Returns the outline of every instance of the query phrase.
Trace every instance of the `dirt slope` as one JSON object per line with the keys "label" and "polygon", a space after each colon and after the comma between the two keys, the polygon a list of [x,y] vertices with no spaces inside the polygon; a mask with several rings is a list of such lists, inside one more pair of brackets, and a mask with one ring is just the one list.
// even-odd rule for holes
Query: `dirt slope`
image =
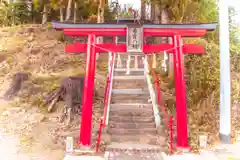
{"label": "dirt slope", "polygon": [[[58,102],[56,111],[52,113],[46,113],[47,106],[43,106],[42,101],[46,94],[57,87],[62,77],[77,75],[84,75],[85,61],[83,56],[70,56],[64,53],[64,43],[62,40],[62,34],[48,27],[43,27],[36,25],[28,25],[26,26],[0,29],[0,91],[1,97],[10,85],[12,76],[17,72],[28,72],[31,74],[30,79],[23,83],[22,88],[17,97],[10,101],[1,100],[0,112],[0,135],[2,139],[11,143],[9,147],[12,152],[7,153],[10,160],[21,159],[25,160],[36,159],[57,160],[62,158],[64,149],[64,137],[68,135],[78,136],[79,123],[80,115],[76,115],[75,119],[71,126],[67,127],[57,121],[63,104]],[[107,65],[107,56],[102,56],[98,61],[95,84],[98,92],[98,96],[95,100],[93,119],[93,139],[97,134],[99,116],[102,116],[103,104],[103,95]],[[4,148],[4,144],[0,142],[0,148]]]}

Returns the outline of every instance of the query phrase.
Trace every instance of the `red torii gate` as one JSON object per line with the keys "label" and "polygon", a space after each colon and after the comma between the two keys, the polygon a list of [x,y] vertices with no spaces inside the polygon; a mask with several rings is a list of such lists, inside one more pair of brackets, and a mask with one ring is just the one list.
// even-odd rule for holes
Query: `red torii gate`
{"label": "red torii gate", "polygon": [[[145,54],[164,52],[172,53],[174,58],[174,67],[176,95],[177,140],[177,146],[181,148],[189,148],[188,141],[187,115],[186,90],[184,76],[184,69],[183,54],[189,53],[192,54],[201,54],[205,53],[205,47],[194,44],[182,44],[182,37],[200,37],[206,35],[207,32],[215,30],[217,24],[163,24],[146,24],[135,26],[123,24],[69,24],[55,22],[51,23],[56,30],[63,30],[65,36],[88,36],[88,44],[75,43],[66,45],[65,52],[72,53],[80,53],[87,52],[87,57],[85,77],[84,88],[84,93],[82,109],[82,116],[80,134],[80,146],[89,146],[91,142],[92,108],[94,85],[94,81],[96,62],[96,53],[103,53],[107,50],[114,52],[142,52]],[[114,44],[108,43],[100,44],[96,44],[96,36],[127,36],[127,44]],[[128,35],[132,28],[137,29],[143,33],[137,38],[141,39],[140,44],[136,50],[130,50],[128,39]],[[149,36],[171,37],[173,41],[172,44],[165,43],[159,44],[143,44],[143,39]]]}

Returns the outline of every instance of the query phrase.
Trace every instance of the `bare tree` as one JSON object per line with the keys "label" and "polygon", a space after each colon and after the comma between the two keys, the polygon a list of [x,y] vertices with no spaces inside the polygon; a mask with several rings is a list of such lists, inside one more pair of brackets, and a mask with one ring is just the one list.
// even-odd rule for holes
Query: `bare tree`
{"label": "bare tree", "polygon": [[68,0],[68,4],[66,12],[66,16],[65,21],[68,21],[70,19],[71,15],[72,4],[73,0]]}

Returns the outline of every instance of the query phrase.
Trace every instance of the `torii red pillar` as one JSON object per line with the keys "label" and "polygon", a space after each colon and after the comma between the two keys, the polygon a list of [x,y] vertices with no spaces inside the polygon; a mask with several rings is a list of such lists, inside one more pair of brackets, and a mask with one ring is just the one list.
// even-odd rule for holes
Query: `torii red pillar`
{"label": "torii red pillar", "polygon": [[176,104],[177,128],[178,137],[177,146],[183,148],[187,148],[189,147],[188,142],[188,130],[187,123],[188,125],[187,114],[187,106],[186,101],[187,103],[186,94],[186,88],[184,76],[184,61],[182,45],[182,40],[180,35],[176,35],[174,36],[173,37],[173,43],[175,50],[175,54],[173,55],[174,61],[174,73],[176,96]]}
{"label": "torii red pillar", "polygon": [[83,93],[84,93],[83,97],[82,110],[82,121],[80,131],[81,129],[80,136],[80,142],[79,142],[81,146],[90,146],[91,142],[91,138],[92,120],[92,104],[94,92],[94,82],[96,63],[96,52],[95,50],[96,36],[92,34],[91,33],[88,37],[87,55],[86,64],[85,76],[84,83],[84,89]]}

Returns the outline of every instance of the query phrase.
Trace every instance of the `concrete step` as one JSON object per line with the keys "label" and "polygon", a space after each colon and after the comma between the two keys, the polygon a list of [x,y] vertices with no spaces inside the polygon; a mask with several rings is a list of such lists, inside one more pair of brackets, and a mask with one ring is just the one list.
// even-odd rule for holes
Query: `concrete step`
{"label": "concrete step", "polygon": [[119,143],[113,142],[107,146],[106,150],[109,154],[108,155],[109,160],[110,158],[116,160],[145,160],[149,159],[154,160],[164,160],[166,156],[164,153],[167,153],[169,149],[167,148],[169,147],[165,147],[157,145],[141,144],[142,143],[125,142]]}
{"label": "concrete step", "polygon": [[[122,60],[122,66],[118,66],[117,64],[117,60],[115,63],[116,68],[126,68],[127,66],[127,60]],[[129,68],[133,69],[134,67],[135,69],[135,63],[136,62],[132,61],[131,60]],[[138,63],[138,68],[144,68],[144,64],[141,62]]]}
{"label": "concrete step", "polygon": [[108,154],[106,154],[107,159],[122,160],[163,160],[167,157],[165,153],[168,153],[168,148],[166,147],[162,147],[157,145],[153,145],[134,143],[111,143],[111,144],[107,146],[106,150]]}
{"label": "concrete step", "polygon": [[142,79],[138,80],[136,80],[132,79],[134,80],[114,80],[113,83],[113,88],[116,89],[125,89],[123,88],[134,89],[139,88],[148,89],[147,83],[148,82]]}
{"label": "concrete step", "polygon": [[[130,72],[142,72],[140,73],[144,72],[144,68],[132,68],[131,67]],[[115,68],[114,71],[117,72],[126,72],[127,70],[127,68]]]}
{"label": "concrete step", "polygon": [[112,94],[124,94],[129,95],[130,93],[130,95],[134,94],[149,95],[149,94],[148,90],[145,90],[141,88],[137,88],[139,89],[112,89]]}
{"label": "concrete step", "polygon": [[129,52],[131,53],[127,52],[118,52],[118,54],[122,56],[126,56],[130,54],[131,55],[145,56],[146,55],[142,52]]}
{"label": "concrete step", "polygon": [[130,129],[134,129],[149,128],[155,128],[156,130],[156,126],[154,122],[150,122],[144,123],[143,122],[139,123],[127,122],[123,122],[109,121],[109,128],[115,128]]}
{"label": "concrete step", "polygon": [[122,72],[118,71],[119,72],[115,71],[114,73],[114,76],[133,76],[144,75],[144,72],[142,71],[131,71],[131,69],[129,74],[127,74],[127,71]]}
{"label": "concrete step", "polygon": [[[142,57],[144,56],[139,56],[135,57],[135,55],[131,55],[133,56],[130,56],[130,61],[133,65],[135,62],[135,58],[139,66],[140,63],[140,65],[144,63],[143,62]],[[120,55],[122,63],[125,62],[126,63],[129,59],[128,55]],[[118,56],[116,56],[116,60],[115,63],[119,62],[118,61]]]}
{"label": "concrete step", "polygon": [[138,143],[132,143],[128,142],[122,143],[116,143],[114,142],[112,143],[107,146],[107,150],[111,149],[115,150],[120,149],[126,150],[128,149],[132,150],[130,149],[139,150],[155,150],[155,151],[159,149],[163,149],[159,146],[155,145],[144,144]]}
{"label": "concrete step", "polygon": [[127,112],[136,113],[141,113],[145,112],[150,114],[151,112],[153,115],[153,109],[151,108],[129,108],[115,107],[111,107],[110,110],[110,112],[125,112],[123,113]]}
{"label": "concrete step", "polygon": [[108,133],[113,135],[116,134],[132,135],[135,136],[133,135],[146,134],[153,135],[157,135],[157,131],[156,128],[149,128],[135,129],[131,129],[115,128],[108,128]]}
{"label": "concrete step", "polygon": [[118,100],[120,99],[112,99],[111,102],[113,104],[117,104],[121,102],[124,103],[147,103],[151,104],[150,100],[149,102],[148,99],[126,99],[120,100],[122,99]]}
{"label": "concrete step", "polygon": [[135,94],[128,95],[124,94],[113,94],[111,98],[111,103],[115,104],[120,103],[141,103],[145,104],[149,103],[150,105],[151,101],[149,101],[149,95]]}
{"label": "concrete step", "polygon": [[143,80],[147,78],[143,75],[139,75],[137,76],[113,76],[113,80]]}
{"label": "concrete step", "polygon": [[118,103],[116,104],[111,104],[110,108],[112,109],[110,110],[119,109],[126,109],[130,108],[137,109],[148,109],[152,111],[153,109],[152,104],[150,104],[144,103],[146,104],[138,103]]}
{"label": "concrete step", "polygon": [[[130,111],[131,111],[135,112],[133,111],[142,112],[147,112],[145,111],[153,112],[153,109],[152,104],[149,104],[145,103],[142,105],[135,105],[140,103],[114,103],[116,104],[111,104],[110,106],[110,110],[113,111],[127,111],[125,110]],[[128,104],[130,105],[127,105]],[[131,105],[132,104],[134,105]]]}
{"label": "concrete step", "polygon": [[137,116],[122,116],[114,115],[110,114],[109,120],[111,121],[120,122],[126,122],[141,123],[150,123],[155,121],[154,118],[153,114],[152,116],[145,117]]}
{"label": "concrete step", "polygon": [[153,116],[153,111],[143,110],[127,109],[129,110],[123,110],[113,111],[115,110],[111,111],[110,109],[110,115],[115,116]]}
{"label": "concrete step", "polygon": [[146,144],[155,145],[160,144],[160,146],[164,146],[167,145],[167,139],[164,137],[159,136],[155,135],[144,134],[140,135],[129,135],[119,134],[115,134],[111,136],[111,141],[114,142],[136,142],[142,144]]}

